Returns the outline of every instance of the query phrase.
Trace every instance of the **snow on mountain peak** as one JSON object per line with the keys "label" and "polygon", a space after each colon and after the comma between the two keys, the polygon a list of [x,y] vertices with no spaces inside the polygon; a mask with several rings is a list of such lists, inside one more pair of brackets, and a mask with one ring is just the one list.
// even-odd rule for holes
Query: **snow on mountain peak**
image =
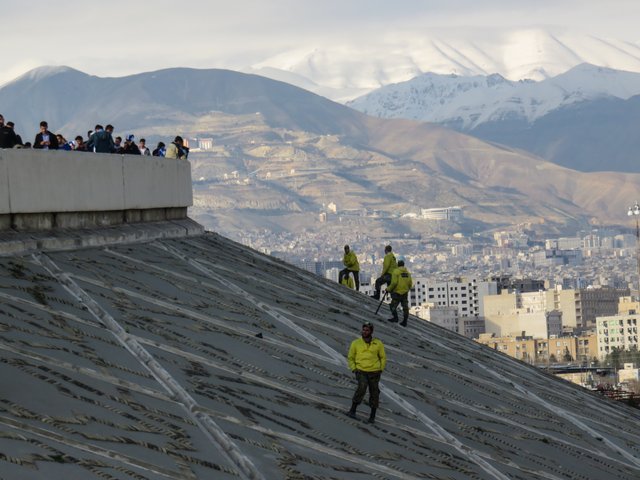
{"label": "snow on mountain peak", "polygon": [[555,109],[589,99],[608,96],[624,99],[640,94],[640,74],[582,64],[565,73],[542,81],[510,81],[498,74],[465,77],[427,73],[408,81],[383,87],[364,96],[347,103],[351,107],[371,115],[386,118],[403,118],[440,123],[464,130],[470,130],[482,123],[501,118],[520,118],[531,122]]}
{"label": "snow on mountain peak", "polygon": [[319,87],[311,91],[319,93],[321,89],[332,92],[330,98],[341,101],[355,98],[354,93],[363,94],[389,84],[403,82],[427,72],[465,76],[500,74],[506,80],[516,81],[526,79],[541,81],[554,77],[584,62],[614,69],[640,72],[640,45],[622,41],[604,39],[562,31],[558,32],[537,28],[525,29],[460,30],[454,35],[445,33],[425,35],[424,31],[409,31],[389,37],[382,34],[375,40],[347,43],[341,38],[340,42],[324,44],[320,49],[314,45],[301,45],[252,66],[255,70],[266,67],[304,76]]}
{"label": "snow on mountain peak", "polygon": [[76,71],[70,67],[66,66],[53,66],[43,66],[35,68],[25,73],[20,79],[28,79],[34,81],[39,81],[43,79],[54,75],[71,71]]}

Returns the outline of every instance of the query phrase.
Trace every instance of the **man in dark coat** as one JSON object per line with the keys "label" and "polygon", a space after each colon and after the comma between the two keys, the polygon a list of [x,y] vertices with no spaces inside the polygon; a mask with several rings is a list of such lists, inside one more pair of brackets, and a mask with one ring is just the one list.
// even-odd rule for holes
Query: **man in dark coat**
{"label": "man in dark coat", "polygon": [[33,149],[45,149],[54,150],[58,149],[58,142],[55,134],[54,134],[48,130],[48,125],[46,121],[40,121],[40,132],[36,136],[34,142]]}
{"label": "man in dark coat", "polygon": [[18,142],[14,129],[4,123],[4,118],[0,113],[0,148],[13,148]]}

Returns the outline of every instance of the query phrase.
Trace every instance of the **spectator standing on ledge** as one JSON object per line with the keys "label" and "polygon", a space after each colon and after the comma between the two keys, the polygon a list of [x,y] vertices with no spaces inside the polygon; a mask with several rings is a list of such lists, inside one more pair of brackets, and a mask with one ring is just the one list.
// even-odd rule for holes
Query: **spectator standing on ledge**
{"label": "spectator standing on ledge", "polygon": [[176,136],[173,142],[167,147],[165,155],[166,158],[175,159],[187,159],[188,155],[188,148],[184,146],[184,142],[181,136]]}
{"label": "spectator standing on ledge", "polygon": [[0,148],[13,148],[17,144],[17,140],[15,132],[12,128],[5,124],[3,115],[0,114]]}
{"label": "spectator standing on ledge", "polygon": [[365,322],[362,326],[361,334],[361,338],[356,339],[351,343],[348,354],[348,364],[349,368],[355,375],[357,382],[357,387],[352,399],[352,404],[351,409],[346,413],[349,417],[356,418],[356,410],[358,406],[362,401],[368,388],[369,396],[370,415],[367,423],[374,423],[375,419],[376,411],[379,405],[379,383],[381,375],[386,365],[386,356],[383,343],[378,339],[373,337],[374,326],[369,322]]}
{"label": "spectator standing on ledge", "polygon": [[138,147],[141,155],[145,156],[149,156],[152,154],[151,153],[148,147],[146,147],[146,140],[142,137],[139,141]]}
{"label": "spectator standing on ledge", "polygon": [[122,154],[124,149],[122,143],[122,139],[120,136],[116,136],[114,141],[114,145],[113,152],[114,153]]}
{"label": "spectator standing on ledge", "polygon": [[159,142],[156,148],[152,153],[152,156],[164,157],[166,152],[165,144],[163,142]]}
{"label": "spectator standing on ledge", "polygon": [[56,135],[48,130],[48,125],[46,121],[40,121],[40,131],[35,137],[33,148],[36,149],[47,149],[54,150],[58,149],[58,144]]}
{"label": "spectator standing on ledge", "polygon": [[125,143],[122,150],[122,153],[125,154],[141,155],[141,153],[137,145],[135,144],[134,139],[134,135],[131,134],[126,137]]}
{"label": "spectator standing on ledge", "polygon": [[74,147],[74,151],[86,152],[87,150],[87,145],[84,141],[82,136],[79,135],[75,137]]}
{"label": "spectator standing on ledge", "polygon": [[350,249],[349,245],[345,245],[344,248],[343,264],[345,265],[345,269],[341,270],[339,273],[339,283],[342,283],[343,277],[351,272],[353,274],[355,283],[355,290],[359,291],[360,282],[359,281],[359,271],[360,269],[358,260],[356,254]]}
{"label": "spectator standing on ledge", "polygon": [[23,142],[21,137],[19,134],[15,133],[15,126],[14,122],[10,121],[6,122],[6,126],[10,128],[15,134],[16,139],[16,143],[13,148],[19,148],[23,147]]}
{"label": "spectator standing on ledge", "polygon": [[110,132],[103,128],[103,125],[97,124],[87,143],[87,151],[93,151],[97,153],[112,153],[114,150],[114,142]]}

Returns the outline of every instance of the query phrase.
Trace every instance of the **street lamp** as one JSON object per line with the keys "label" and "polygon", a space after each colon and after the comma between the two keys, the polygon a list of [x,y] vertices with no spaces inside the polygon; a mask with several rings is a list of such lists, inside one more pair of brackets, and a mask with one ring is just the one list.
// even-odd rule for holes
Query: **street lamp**
{"label": "street lamp", "polygon": [[636,249],[638,281],[638,294],[640,297],[640,227],[639,223],[640,211],[640,206],[637,200],[634,205],[628,208],[627,216],[631,216],[635,217],[636,225]]}

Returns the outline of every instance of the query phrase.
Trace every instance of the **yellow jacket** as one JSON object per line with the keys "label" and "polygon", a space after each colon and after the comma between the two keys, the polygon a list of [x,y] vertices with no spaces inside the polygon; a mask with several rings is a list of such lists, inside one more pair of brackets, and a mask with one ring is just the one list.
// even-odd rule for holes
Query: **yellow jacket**
{"label": "yellow jacket", "polygon": [[393,270],[398,267],[397,266],[396,258],[392,252],[390,252],[385,255],[383,263],[383,268],[381,276],[383,276],[388,273],[388,274],[392,274]]}
{"label": "yellow jacket", "polygon": [[411,288],[413,284],[411,276],[407,269],[403,266],[404,267],[397,267],[392,273],[392,277],[391,282],[387,288],[387,291],[401,295],[407,293]]}
{"label": "yellow jacket", "polygon": [[345,267],[352,271],[358,271],[360,270],[358,261],[356,255],[354,251],[350,250],[349,253],[345,253],[343,257],[343,263]]}
{"label": "yellow jacket", "polygon": [[368,372],[372,372],[383,371],[386,365],[386,356],[383,343],[378,338],[372,338],[370,343],[365,342],[362,338],[358,338],[351,343],[348,355],[348,363],[349,369],[353,371],[358,370]]}

